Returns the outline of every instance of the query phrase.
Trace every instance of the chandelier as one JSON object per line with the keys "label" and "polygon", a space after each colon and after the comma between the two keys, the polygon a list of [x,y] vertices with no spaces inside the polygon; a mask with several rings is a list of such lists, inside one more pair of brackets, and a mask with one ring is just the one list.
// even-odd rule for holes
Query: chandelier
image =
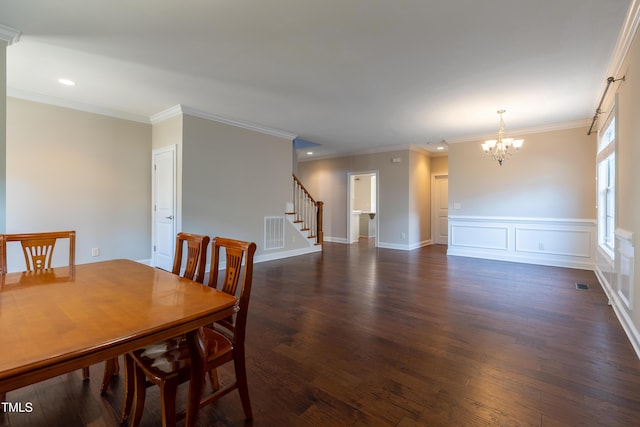
{"label": "chandelier", "polygon": [[525,141],[521,139],[504,138],[504,122],[502,116],[506,110],[498,110],[497,112],[500,117],[500,126],[497,140],[488,140],[483,143],[482,146],[484,153],[490,156],[502,166],[504,162],[510,158],[514,152],[519,150]]}

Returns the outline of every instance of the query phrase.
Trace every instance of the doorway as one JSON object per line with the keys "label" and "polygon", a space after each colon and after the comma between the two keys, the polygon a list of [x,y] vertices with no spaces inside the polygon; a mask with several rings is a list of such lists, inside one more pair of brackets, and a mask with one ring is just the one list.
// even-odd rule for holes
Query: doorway
{"label": "doorway", "polygon": [[436,175],[432,175],[431,196],[432,201],[431,224],[431,240],[433,244],[441,244],[448,245],[448,174],[438,174]]}
{"label": "doorway", "polygon": [[171,271],[173,264],[177,220],[176,215],[176,178],[177,174],[176,167],[176,145],[170,147],[154,150],[152,154],[152,201],[153,205],[152,220],[153,227],[152,234],[152,266]]}
{"label": "doorway", "polygon": [[359,242],[361,238],[366,238],[373,246],[377,247],[379,233],[378,184],[378,171],[368,171],[364,172],[350,172],[348,175],[348,192],[349,198],[347,216],[347,241],[349,244]]}

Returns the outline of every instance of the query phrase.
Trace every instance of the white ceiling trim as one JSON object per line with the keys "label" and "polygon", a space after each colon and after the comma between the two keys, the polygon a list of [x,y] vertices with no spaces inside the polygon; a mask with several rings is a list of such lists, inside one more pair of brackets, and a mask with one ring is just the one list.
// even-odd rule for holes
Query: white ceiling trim
{"label": "white ceiling trim", "polygon": [[[396,145],[362,150],[349,152],[345,152],[321,156],[314,155],[298,159],[298,162],[301,162],[317,160],[324,160],[329,159],[356,156],[370,154],[375,154],[391,152],[398,151],[402,151],[419,148],[419,146],[413,144],[409,145],[405,144],[403,145]],[[428,150],[424,149],[426,152],[430,153]]]}
{"label": "white ceiling trim", "polygon": [[[572,129],[584,127],[588,128],[591,122],[591,119],[585,119],[574,121],[540,126],[517,129],[509,129],[504,132],[510,137],[520,136],[530,134],[556,131]],[[470,136],[445,140],[449,144],[479,141],[491,138],[495,138],[498,132],[497,126],[495,132],[480,135]]]}
{"label": "white ceiling trim", "polygon": [[231,119],[191,108],[182,105],[182,113],[201,118],[250,130],[269,135],[286,139],[293,141],[298,135],[276,129],[270,128],[265,126],[243,121]]}
{"label": "white ceiling trim", "polygon": [[21,36],[21,32],[13,28],[0,24],[0,40],[6,41],[8,46],[18,42]]}
{"label": "white ceiling trim", "polygon": [[185,114],[196,117],[249,130],[255,131],[261,133],[286,139],[293,141],[298,135],[260,125],[244,121],[230,119],[179,104],[177,105],[150,117],[151,124],[155,124],[181,114]]}
{"label": "white ceiling trim", "polygon": [[126,120],[148,124],[150,124],[149,117],[138,115],[103,108],[88,104],[80,103],[37,93],[19,90],[11,87],[7,87],[7,96],[45,104],[57,106],[111,117]]}
{"label": "white ceiling trim", "polygon": [[339,153],[330,155],[316,156],[315,155],[301,158],[298,159],[298,162],[302,162],[318,160],[356,156],[371,154],[376,154],[403,151],[414,151],[429,155],[431,157],[443,157],[448,155],[447,151],[441,152],[432,152],[422,145],[415,144],[396,145],[376,148],[345,153]]}
{"label": "white ceiling trim", "polygon": [[178,116],[182,114],[182,107],[178,104],[168,109],[153,115],[149,119],[152,124],[156,124],[164,121],[173,117]]}
{"label": "white ceiling trim", "polygon": [[[617,74],[621,73],[621,68],[630,48],[632,42],[637,32],[640,25],[640,0],[632,0],[627,15],[616,44],[608,71],[607,77],[621,78],[622,76]],[[601,92],[604,91],[604,86],[607,82],[603,82],[603,88]]]}

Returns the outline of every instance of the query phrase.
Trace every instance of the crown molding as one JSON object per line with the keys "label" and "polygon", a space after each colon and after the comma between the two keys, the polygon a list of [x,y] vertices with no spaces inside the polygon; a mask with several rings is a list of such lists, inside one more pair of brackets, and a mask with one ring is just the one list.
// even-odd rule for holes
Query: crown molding
{"label": "crown molding", "polygon": [[16,43],[20,40],[21,33],[20,31],[10,27],[0,24],[0,40],[7,42],[8,46]]}
{"label": "crown molding", "polygon": [[85,112],[126,120],[148,124],[150,124],[148,117],[99,107],[93,105],[75,102],[50,96],[27,91],[19,90],[11,87],[7,87],[7,96],[20,99],[77,110]]}
{"label": "crown molding", "polygon": [[[397,151],[409,150],[426,153],[431,157],[443,157],[448,156],[448,151],[435,153],[417,144],[412,144],[408,145],[399,145],[380,147],[371,149],[333,154],[322,156],[318,155],[298,159],[299,162],[337,158]],[[509,130],[509,136],[515,136],[538,133],[565,130],[586,127],[590,126],[590,119],[584,119],[575,121]],[[462,137],[444,140],[448,144],[482,141],[491,138],[495,138],[496,132],[479,135]]]}
{"label": "crown molding", "polygon": [[265,134],[290,140],[292,142],[298,135],[287,132],[257,124],[238,120],[231,119],[181,105],[183,113],[189,115],[217,122],[234,126],[253,131]]}
{"label": "crown molding", "polygon": [[[618,38],[611,60],[608,70],[607,77],[621,78],[620,73],[624,61],[628,53],[639,26],[640,26],[640,0],[632,0],[630,5],[623,25]],[[606,82],[603,82],[603,92]]]}
{"label": "crown molding", "polygon": [[177,105],[172,107],[166,110],[160,112],[153,115],[149,118],[151,124],[156,124],[179,115],[183,114],[181,105]]}
{"label": "crown molding", "polygon": [[179,104],[164,111],[154,115],[150,119],[152,124],[154,124],[180,114],[184,114],[200,118],[249,130],[293,141],[298,135],[287,132],[248,122],[231,119],[209,113]]}
{"label": "crown molding", "polygon": [[405,151],[411,149],[411,145],[404,145],[386,146],[362,150],[358,150],[347,152],[342,152],[333,154],[323,155],[316,155],[308,157],[298,159],[298,162],[312,161],[317,160],[323,160],[363,155],[370,154],[375,154],[391,152],[396,151]]}
{"label": "crown molding", "polygon": [[[516,129],[512,129],[508,130],[509,137],[521,136],[523,135],[539,133],[565,130],[585,127],[589,127],[591,120],[589,119],[583,119],[581,120],[545,125]],[[497,131],[491,133],[450,139],[446,139],[447,144],[451,144],[469,142],[475,142],[491,138],[495,138]]]}

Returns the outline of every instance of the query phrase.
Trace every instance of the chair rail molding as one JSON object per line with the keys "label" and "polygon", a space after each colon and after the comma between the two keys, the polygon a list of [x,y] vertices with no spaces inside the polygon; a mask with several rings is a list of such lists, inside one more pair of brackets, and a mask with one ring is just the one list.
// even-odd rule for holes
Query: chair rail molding
{"label": "chair rail molding", "polygon": [[464,256],[553,266],[593,270],[595,266],[596,219],[590,219],[475,216],[449,216],[449,238],[448,255]]}

